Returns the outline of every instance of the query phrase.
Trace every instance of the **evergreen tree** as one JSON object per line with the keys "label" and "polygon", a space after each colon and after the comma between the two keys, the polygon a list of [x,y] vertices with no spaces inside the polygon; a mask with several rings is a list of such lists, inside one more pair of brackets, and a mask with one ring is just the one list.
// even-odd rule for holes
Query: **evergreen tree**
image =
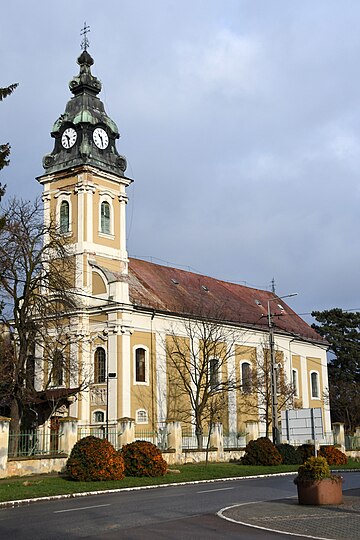
{"label": "evergreen tree", "polygon": [[[0,171],[9,164],[10,144],[6,143],[7,144],[0,144]],[[1,101],[10,95],[14,91],[18,84],[11,84],[10,86],[3,88],[0,87],[0,101]],[[5,187],[0,182],[0,201],[5,192]],[[4,225],[3,224],[3,217],[0,218],[0,226]]]}
{"label": "evergreen tree", "polygon": [[343,422],[347,431],[352,432],[360,422],[360,312],[344,312],[340,307],[320,312],[316,311],[311,314],[321,324],[314,324],[313,328],[329,342],[332,357],[329,362],[329,394],[332,420]]}
{"label": "evergreen tree", "polygon": [[[7,144],[0,144],[0,170],[9,164],[9,160],[8,159],[10,152],[10,147],[9,143],[5,143]],[[13,84],[9,86],[4,88],[0,88],[0,101],[1,101],[7,97],[14,91],[17,86],[17,84]],[[3,194],[4,189],[2,187],[2,193],[0,194]]]}

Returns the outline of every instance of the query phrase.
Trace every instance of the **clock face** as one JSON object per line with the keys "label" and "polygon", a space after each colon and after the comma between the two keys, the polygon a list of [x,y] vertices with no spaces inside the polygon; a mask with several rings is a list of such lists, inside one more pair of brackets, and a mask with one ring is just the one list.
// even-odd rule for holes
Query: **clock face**
{"label": "clock face", "polygon": [[108,146],[109,142],[109,138],[105,130],[101,128],[96,128],[93,132],[93,138],[94,142],[99,149],[104,149]]}
{"label": "clock face", "polygon": [[70,128],[65,129],[65,130],[62,135],[61,140],[62,146],[66,149],[68,149],[72,147],[75,143],[77,139],[77,133],[75,129],[70,127]]}

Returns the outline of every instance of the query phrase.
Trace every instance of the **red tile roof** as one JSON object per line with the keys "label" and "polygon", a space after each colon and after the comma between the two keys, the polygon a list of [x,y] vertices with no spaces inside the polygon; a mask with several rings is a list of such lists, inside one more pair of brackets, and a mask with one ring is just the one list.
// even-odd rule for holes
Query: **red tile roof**
{"label": "red tile roof", "polygon": [[326,343],[317,333],[282,300],[277,300],[276,296],[270,292],[224,281],[171,267],[158,265],[144,260],[130,258],[129,265],[129,281],[130,297],[133,304],[138,307],[181,315],[189,315],[197,317],[215,317],[229,323],[233,323],[265,330],[268,326],[267,313],[269,299],[275,329],[306,340]]}

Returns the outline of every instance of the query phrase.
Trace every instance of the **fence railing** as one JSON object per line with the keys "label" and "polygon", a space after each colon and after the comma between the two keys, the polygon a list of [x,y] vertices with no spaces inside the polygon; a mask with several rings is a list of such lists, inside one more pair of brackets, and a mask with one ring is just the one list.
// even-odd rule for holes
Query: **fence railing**
{"label": "fence railing", "polygon": [[107,439],[113,445],[115,449],[118,449],[118,431],[116,426],[109,425],[106,431],[106,426],[100,425],[102,426],[78,426],[78,440],[88,436],[93,436],[102,439]]}
{"label": "fence railing", "polygon": [[18,433],[9,432],[8,457],[24,457],[47,456],[55,455],[59,453],[59,434],[57,431],[49,430],[31,430]]}
{"label": "fence railing", "polygon": [[160,427],[157,431],[135,430],[135,440],[141,440],[150,442],[157,446],[162,450],[167,450],[167,431],[166,427]]}
{"label": "fence railing", "polygon": [[354,436],[346,435],[345,438],[345,449],[348,450],[359,450],[360,448],[360,436]]}
{"label": "fence railing", "polygon": [[240,434],[236,432],[231,432],[227,433],[224,433],[223,438],[224,449],[225,448],[242,448],[246,446],[246,435]]}
{"label": "fence railing", "polygon": [[[196,436],[194,432],[184,432],[183,430],[182,435],[182,448],[185,449],[197,449],[198,447],[198,441]],[[206,448],[208,443],[208,435],[206,434],[207,435],[203,435],[203,448]]]}

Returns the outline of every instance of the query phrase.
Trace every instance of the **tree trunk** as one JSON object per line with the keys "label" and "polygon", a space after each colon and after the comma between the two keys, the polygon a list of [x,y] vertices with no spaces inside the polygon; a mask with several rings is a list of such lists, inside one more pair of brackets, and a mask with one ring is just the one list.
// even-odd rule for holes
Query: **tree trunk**
{"label": "tree trunk", "polygon": [[203,430],[201,426],[200,425],[196,425],[195,433],[197,441],[197,448],[198,450],[202,450],[203,448]]}
{"label": "tree trunk", "polygon": [[11,416],[9,428],[9,431],[11,435],[9,446],[9,455],[15,457],[18,453],[19,442],[20,432],[20,422],[21,418],[20,405],[17,399],[13,398],[11,403],[10,412]]}

